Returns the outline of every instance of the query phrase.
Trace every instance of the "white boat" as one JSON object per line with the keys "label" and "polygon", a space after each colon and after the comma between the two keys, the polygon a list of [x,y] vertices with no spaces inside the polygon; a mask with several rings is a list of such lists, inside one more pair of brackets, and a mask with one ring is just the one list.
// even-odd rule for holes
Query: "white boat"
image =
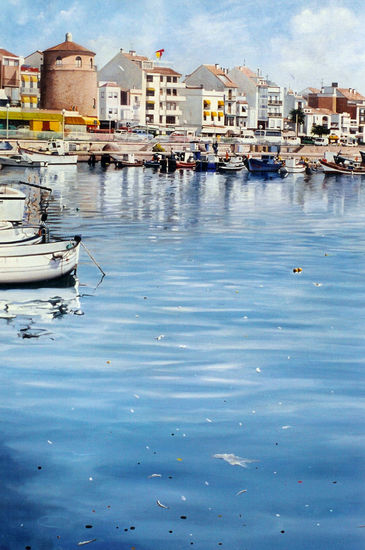
{"label": "white boat", "polygon": [[18,152],[28,160],[34,162],[44,162],[50,165],[63,165],[76,164],[78,159],[77,154],[69,153],[69,147],[68,142],[64,142],[63,140],[50,140],[47,145],[46,150],[37,150],[18,146]]}
{"label": "white boat", "polygon": [[301,173],[305,172],[306,168],[306,165],[301,161],[297,159],[293,158],[289,158],[285,160],[285,163],[280,170],[281,173]]}
{"label": "white boat", "polygon": [[5,184],[6,185],[0,185],[0,221],[21,222],[23,218],[26,195],[21,191],[10,186]]}
{"label": "white boat", "polygon": [[7,156],[0,156],[0,163],[1,167],[5,166],[20,167],[43,167],[49,164],[45,161],[34,161],[30,159],[24,154],[15,154]]}
{"label": "white boat", "polygon": [[0,222],[0,247],[9,246],[29,245],[41,243],[44,237],[43,226],[42,225],[36,226],[29,226],[15,225],[10,222]]}
{"label": "white boat", "polygon": [[80,237],[76,237],[72,240],[37,244],[30,246],[12,246],[0,248],[0,284],[5,285],[39,283],[43,283],[64,277],[76,271],[79,259]]}
{"label": "white boat", "polygon": [[245,168],[245,166],[241,158],[231,157],[230,159],[219,166],[219,171],[230,172],[236,172],[241,170]]}

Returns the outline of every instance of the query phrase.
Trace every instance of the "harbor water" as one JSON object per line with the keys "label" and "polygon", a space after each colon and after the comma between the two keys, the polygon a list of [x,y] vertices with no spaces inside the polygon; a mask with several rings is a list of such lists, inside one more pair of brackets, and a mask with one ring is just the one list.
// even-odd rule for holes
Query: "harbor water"
{"label": "harbor water", "polygon": [[165,174],[142,168],[106,169],[84,166],[23,170],[3,169],[0,183],[22,180],[49,187],[48,226],[54,239],[80,234],[87,249],[82,248],[75,286],[0,290],[1,410],[0,449],[1,467],[0,550],[67,550],[88,544],[94,550],[182,550],[186,548],[244,550],[360,550],[365,544],[364,452],[365,262],[365,179],[343,176],[326,177],[323,173],[262,177],[243,172],[228,175],[187,171]]}

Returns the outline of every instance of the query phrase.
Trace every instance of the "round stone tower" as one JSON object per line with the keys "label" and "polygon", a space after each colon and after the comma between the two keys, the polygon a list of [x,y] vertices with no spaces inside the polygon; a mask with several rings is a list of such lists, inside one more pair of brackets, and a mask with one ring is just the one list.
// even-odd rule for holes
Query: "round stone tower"
{"label": "round stone tower", "polygon": [[43,51],[43,63],[41,75],[41,108],[46,109],[60,110],[64,109],[68,111],[74,110],[85,116],[97,116],[97,72],[94,63],[95,53],[73,42],[71,33],[67,33],[65,42]]}

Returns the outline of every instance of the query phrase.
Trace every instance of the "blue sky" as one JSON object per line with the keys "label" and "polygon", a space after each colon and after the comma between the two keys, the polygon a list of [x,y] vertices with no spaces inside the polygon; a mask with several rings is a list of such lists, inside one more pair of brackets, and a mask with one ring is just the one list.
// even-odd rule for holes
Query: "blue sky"
{"label": "blue sky", "polygon": [[66,32],[71,32],[74,41],[96,52],[96,62],[100,68],[121,49],[134,49],[140,54],[153,56],[156,49],[165,48],[163,62],[185,75],[203,63],[218,63],[226,68],[245,63],[253,70],[261,69],[262,73],[283,86],[290,86],[298,91],[308,86],[318,87],[336,80],[341,87],[354,87],[365,95],[365,0],[219,0],[92,0],[0,0],[0,46],[18,55],[27,55],[38,49],[42,50],[64,41]]}

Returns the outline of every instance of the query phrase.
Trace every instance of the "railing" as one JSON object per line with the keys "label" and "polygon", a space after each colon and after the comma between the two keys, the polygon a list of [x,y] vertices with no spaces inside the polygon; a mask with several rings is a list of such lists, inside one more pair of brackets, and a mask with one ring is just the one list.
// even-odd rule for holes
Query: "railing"
{"label": "railing", "polygon": [[40,94],[40,89],[36,87],[36,88],[21,87],[20,89],[20,93],[23,94],[31,95],[35,95],[38,97]]}
{"label": "railing", "polygon": [[279,100],[280,101],[272,100],[268,100],[268,105],[273,106],[280,106],[284,103],[283,102]]}
{"label": "railing", "polygon": [[267,115],[269,118],[280,118],[282,117],[282,113],[276,113],[268,112]]}

